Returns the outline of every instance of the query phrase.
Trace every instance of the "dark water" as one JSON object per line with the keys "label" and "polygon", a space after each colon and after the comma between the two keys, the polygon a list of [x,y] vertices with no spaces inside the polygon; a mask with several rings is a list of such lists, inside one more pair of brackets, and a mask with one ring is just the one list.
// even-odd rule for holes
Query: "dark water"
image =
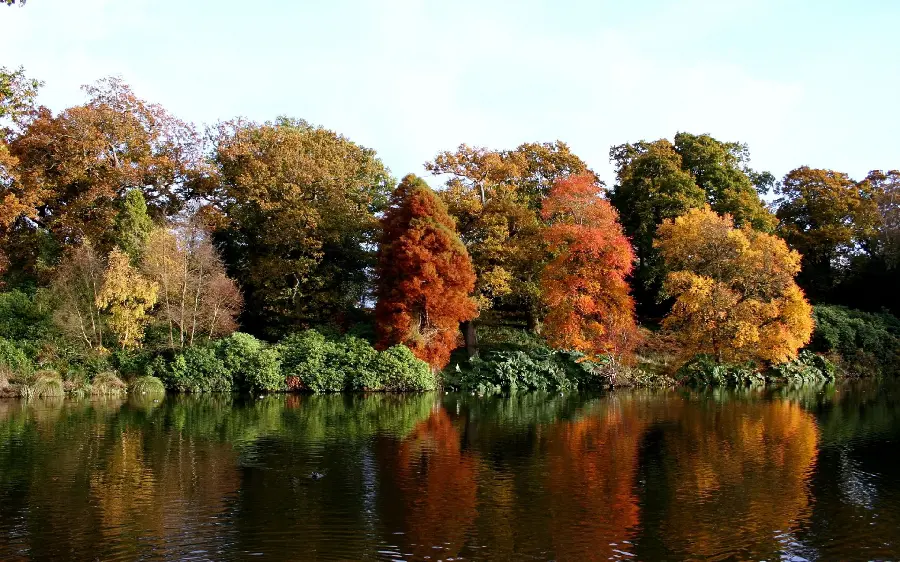
{"label": "dark water", "polygon": [[[607,396],[520,395],[510,398],[480,398],[464,395],[271,397],[255,401],[208,397],[170,397],[157,404],[151,401],[0,401],[0,560],[33,559],[242,559],[254,556],[282,560],[417,559],[421,560],[786,559],[900,559],[900,393],[896,387],[865,385],[773,391],[621,392]],[[320,481],[308,478],[313,470],[326,474]]]}

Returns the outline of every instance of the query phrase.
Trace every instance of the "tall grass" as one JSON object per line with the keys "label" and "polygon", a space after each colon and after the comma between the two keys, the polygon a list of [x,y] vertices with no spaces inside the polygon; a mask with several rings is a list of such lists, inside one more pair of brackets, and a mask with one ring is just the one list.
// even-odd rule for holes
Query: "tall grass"
{"label": "tall grass", "polygon": [[95,396],[124,396],[127,392],[127,385],[113,372],[104,372],[96,375],[91,383],[91,394]]}
{"label": "tall grass", "polygon": [[130,386],[130,392],[135,395],[162,396],[165,394],[165,387],[161,380],[153,376],[143,376],[134,380]]}

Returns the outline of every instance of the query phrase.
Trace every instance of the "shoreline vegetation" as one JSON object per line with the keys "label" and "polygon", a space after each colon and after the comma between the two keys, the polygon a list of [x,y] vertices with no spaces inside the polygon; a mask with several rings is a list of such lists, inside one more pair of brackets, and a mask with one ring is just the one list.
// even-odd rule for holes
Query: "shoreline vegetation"
{"label": "shoreline vegetation", "polygon": [[900,171],[873,171],[860,181],[837,171],[799,167],[780,179],[751,167],[747,145],[680,131],[671,139],[622,144],[609,150],[617,175],[607,186],[564,142],[525,143],[503,151],[462,144],[424,164],[443,185],[436,189],[412,173],[397,181],[375,152],[321,126],[283,116],[262,124],[235,118],[201,130],[142,99],[118,78],[107,78],[85,87],[86,102],[55,113],[35,102],[41,83],[19,69],[0,68],[0,397],[162,396],[165,392],[210,393],[466,391],[478,395],[538,390],[565,393],[631,387],[750,386],[900,375]]}

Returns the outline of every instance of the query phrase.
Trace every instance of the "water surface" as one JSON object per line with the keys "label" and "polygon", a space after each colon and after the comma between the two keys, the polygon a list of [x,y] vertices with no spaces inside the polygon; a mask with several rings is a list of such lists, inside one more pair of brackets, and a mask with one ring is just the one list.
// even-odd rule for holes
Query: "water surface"
{"label": "water surface", "polygon": [[465,395],[275,396],[255,400],[210,396],[171,396],[162,400],[0,401],[0,559],[199,559],[384,560],[829,559],[900,558],[900,404],[897,387],[867,384],[803,389],[716,391],[624,391],[602,396],[529,394],[490,398]]}

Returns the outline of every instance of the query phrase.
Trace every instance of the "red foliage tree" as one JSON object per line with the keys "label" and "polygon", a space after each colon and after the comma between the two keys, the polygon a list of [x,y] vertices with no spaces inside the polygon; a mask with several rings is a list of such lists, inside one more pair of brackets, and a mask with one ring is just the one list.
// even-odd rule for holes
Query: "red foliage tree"
{"label": "red foliage tree", "polygon": [[600,188],[592,175],[584,174],[558,180],[543,203],[542,216],[549,226],[545,230],[545,238],[555,257],[543,270],[541,280],[544,303],[549,310],[545,318],[545,338],[555,347],[579,350],[590,356],[606,353],[620,355],[632,349],[636,341],[637,330],[634,317],[634,304],[626,279],[633,267],[633,252],[618,220],[617,212],[608,202],[600,197]]}
{"label": "red foliage tree", "polygon": [[439,370],[447,364],[451,352],[458,344],[460,322],[473,319],[477,314],[475,300],[470,296],[474,288],[475,273],[469,256],[456,231],[454,222],[443,203],[421,178],[408,174],[391,196],[391,205],[382,221],[382,237],[379,250],[376,319],[379,338],[378,345],[382,348],[401,343],[410,348],[417,356]]}

